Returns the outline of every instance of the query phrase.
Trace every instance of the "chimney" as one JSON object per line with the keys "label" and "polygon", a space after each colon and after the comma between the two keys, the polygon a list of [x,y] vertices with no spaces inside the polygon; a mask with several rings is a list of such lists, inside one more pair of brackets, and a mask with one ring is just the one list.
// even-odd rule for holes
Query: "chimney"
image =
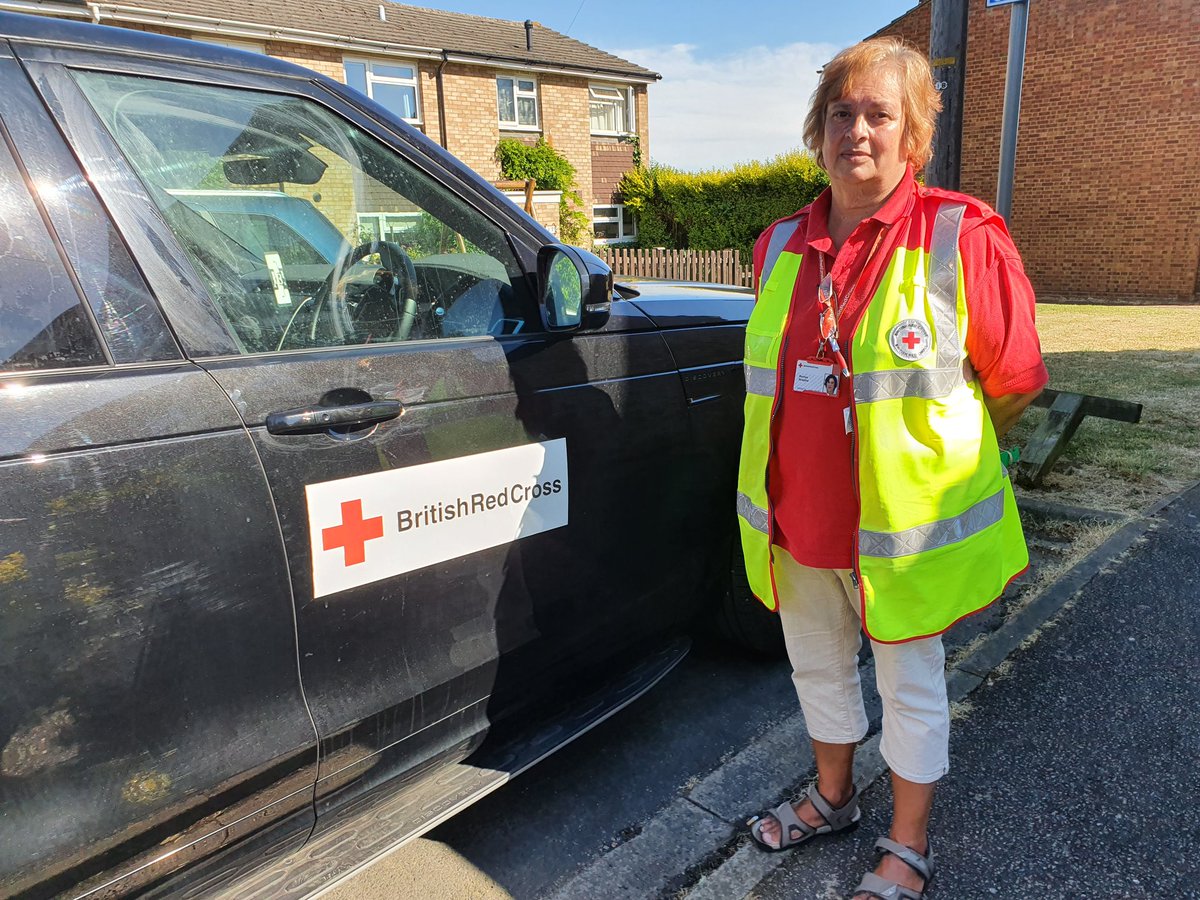
{"label": "chimney", "polygon": [[532,52],[532,35],[534,23],[530,20],[526,20],[524,24],[526,39],[526,50]]}

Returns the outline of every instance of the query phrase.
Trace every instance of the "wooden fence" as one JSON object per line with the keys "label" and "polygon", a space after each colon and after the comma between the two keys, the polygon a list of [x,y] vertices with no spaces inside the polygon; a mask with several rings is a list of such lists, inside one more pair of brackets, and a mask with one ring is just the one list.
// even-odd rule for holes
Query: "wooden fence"
{"label": "wooden fence", "polygon": [[643,249],[597,246],[595,250],[612,268],[616,277],[662,278],[682,281],[716,283],[752,287],[752,267],[741,263],[739,250],[733,249],[711,251],[666,249]]}

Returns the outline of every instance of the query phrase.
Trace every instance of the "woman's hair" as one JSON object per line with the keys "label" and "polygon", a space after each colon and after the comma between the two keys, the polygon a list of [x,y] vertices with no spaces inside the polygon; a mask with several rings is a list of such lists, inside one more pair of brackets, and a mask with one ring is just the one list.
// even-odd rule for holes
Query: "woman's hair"
{"label": "woman's hair", "polygon": [[841,97],[865,76],[877,69],[887,69],[896,73],[901,89],[905,144],[908,159],[916,169],[922,168],[932,156],[932,142],[937,115],[942,109],[941,96],[934,86],[931,68],[926,57],[909,44],[897,38],[883,37],[861,42],[840,52],[823,69],[805,121],[803,135],[806,146],[815,154],[817,163],[825,168],[822,153],[827,105]]}

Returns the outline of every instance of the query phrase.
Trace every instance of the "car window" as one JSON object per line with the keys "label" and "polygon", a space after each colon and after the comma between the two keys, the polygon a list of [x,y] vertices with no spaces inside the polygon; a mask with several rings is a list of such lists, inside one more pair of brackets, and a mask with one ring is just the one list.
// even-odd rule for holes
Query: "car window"
{"label": "car window", "polygon": [[509,334],[532,329],[539,320],[519,264],[502,229],[386,145],[313,101],[297,97],[131,76],[76,71],[74,75],[144,184],[206,285],[243,353],[413,340]]}
{"label": "car window", "polygon": [[24,179],[5,143],[0,139],[0,372],[34,370],[106,364],[106,360],[96,334],[29,192]]}

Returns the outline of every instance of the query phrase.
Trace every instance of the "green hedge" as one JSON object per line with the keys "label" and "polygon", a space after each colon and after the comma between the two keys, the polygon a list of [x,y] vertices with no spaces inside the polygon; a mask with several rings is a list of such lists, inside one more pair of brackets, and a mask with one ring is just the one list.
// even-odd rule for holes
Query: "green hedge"
{"label": "green hedge", "polygon": [[829,183],[826,175],[806,152],[790,152],[766,162],[745,163],[726,170],[685,173],[657,164],[625,174],[620,190],[637,217],[639,246],[710,250],[737,248],[747,262],[755,239],[771,222],[791,214],[811,202]]}

